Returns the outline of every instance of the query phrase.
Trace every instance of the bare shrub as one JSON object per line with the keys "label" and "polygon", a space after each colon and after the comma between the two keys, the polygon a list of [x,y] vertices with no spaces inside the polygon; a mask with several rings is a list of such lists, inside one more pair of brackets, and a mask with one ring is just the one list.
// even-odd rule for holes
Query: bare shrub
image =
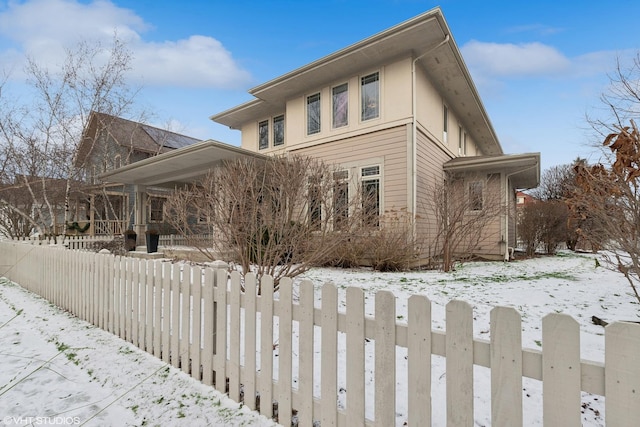
{"label": "bare shrub", "polygon": [[424,210],[435,219],[434,228],[432,232],[433,238],[429,241],[426,252],[429,258],[430,267],[438,268],[444,271],[452,271],[456,262],[463,262],[481,254],[483,244],[492,241],[497,241],[502,237],[492,232],[490,226],[497,221],[506,208],[499,188],[500,176],[491,174],[448,174],[445,181],[431,186],[433,197],[425,202]]}

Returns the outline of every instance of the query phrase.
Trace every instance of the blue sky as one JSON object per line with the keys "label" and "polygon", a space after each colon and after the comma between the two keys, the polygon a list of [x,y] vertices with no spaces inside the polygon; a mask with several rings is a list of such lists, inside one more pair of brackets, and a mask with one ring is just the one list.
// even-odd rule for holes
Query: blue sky
{"label": "blue sky", "polygon": [[114,28],[128,42],[135,58],[130,78],[143,87],[138,98],[140,106],[152,110],[154,124],[163,127],[170,122],[173,129],[200,138],[239,144],[239,132],[211,122],[209,116],[251,99],[248,89],[356,42],[437,6],[441,8],[473,77],[505,153],[542,152],[542,168],[569,163],[578,156],[597,160],[585,115],[601,115],[599,95],[608,88],[607,74],[614,71],[616,57],[630,61],[640,48],[637,19],[640,14],[640,2],[632,0],[585,1],[466,1],[444,0],[438,3],[418,0],[226,1],[101,0],[97,1],[61,0],[0,1],[0,71],[8,72],[11,81],[20,81],[26,53],[44,64],[60,63],[64,46],[71,46],[79,39],[111,40]]}

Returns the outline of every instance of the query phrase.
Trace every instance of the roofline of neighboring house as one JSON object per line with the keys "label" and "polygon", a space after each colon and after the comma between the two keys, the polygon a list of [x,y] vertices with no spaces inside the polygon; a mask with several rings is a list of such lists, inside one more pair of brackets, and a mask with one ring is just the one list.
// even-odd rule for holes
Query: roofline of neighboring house
{"label": "roofline of neighboring house", "polygon": [[[317,73],[322,67],[339,64],[351,64],[364,57],[360,54],[367,49],[372,49],[378,44],[386,43],[395,39],[402,40],[409,37],[408,33],[413,29],[432,21],[437,21],[442,34],[442,39],[447,41],[442,44],[449,47],[456,61],[460,74],[466,83],[468,92],[473,98],[477,110],[490,134],[491,144],[495,146],[498,153],[502,154],[502,148],[468,69],[439,7],[435,8],[363,40],[253,88],[247,91],[257,98],[222,112],[210,116],[211,120],[228,126],[233,129],[239,129],[241,120],[250,117],[258,117],[271,111],[274,106],[284,108],[287,97],[297,95],[305,86],[295,82],[302,81]],[[434,46],[415,46],[404,43],[398,43],[405,48],[404,52],[411,53],[414,58],[420,58],[424,51],[428,51]],[[387,53],[383,60],[389,60],[395,54],[397,58],[398,52]],[[287,85],[301,89],[296,92],[292,89],[288,90],[282,88]],[[432,73],[447,72],[436,68]],[[442,76],[442,80],[449,79],[450,75]],[[281,94],[281,98],[276,97]]]}

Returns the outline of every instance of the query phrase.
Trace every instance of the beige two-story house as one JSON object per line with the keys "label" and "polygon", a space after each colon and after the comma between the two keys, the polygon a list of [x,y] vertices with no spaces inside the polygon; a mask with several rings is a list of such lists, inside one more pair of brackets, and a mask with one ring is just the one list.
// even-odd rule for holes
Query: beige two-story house
{"label": "beige two-story house", "polygon": [[[516,242],[515,191],[538,186],[540,171],[540,154],[505,155],[467,68],[439,7],[423,14],[249,90],[253,100],[212,116],[211,120],[241,131],[241,148],[214,141],[207,141],[131,165],[106,175],[104,179],[141,185],[159,185],[174,186],[194,179],[224,159],[242,156],[265,156],[290,153],[318,157],[342,170],[346,179],[375,196],[374,210],[381,215],[393,210],[408,212],[418,218],[415,229],[425,242],[435,238],[438,227],[434,209],[434,192],[446,181],[456,180],[458,184],[449,188],[471,199],[468,215],[475,215],[491,206],[501,206],[482,229],[482,237],[473,249],[476,255],[499,259],[507,258]],[[159,164],[166,173],[158,174]]]}
{"label": "beige two-story house", "polygon": [[[418,215],[417,232],[427,235],[437,233],[432,204],[434,193],[445,177],[445,173],[468,176],[469,183],[458,187],[473,197],[484,199],[492,192],[501,192],[501,197],[491,197],[492,203],[500,202],[505,208],[485,230],[486,236],[476,249],[478,255],[493,257],[507,256],[510,247],[515,246],[515,189],[537,187],[539,175],[539,154],[505,155],[458,48],[440,9],[436,8],[423,14],[249,90],[256,99],[210,117],[215,121],[241,131],[243,149],[264,154],[289,153],[318,157],[341,166],[351,179],[376,192],[379,212],[403,209]],[[471,210],[482,208],[481,202]]]}

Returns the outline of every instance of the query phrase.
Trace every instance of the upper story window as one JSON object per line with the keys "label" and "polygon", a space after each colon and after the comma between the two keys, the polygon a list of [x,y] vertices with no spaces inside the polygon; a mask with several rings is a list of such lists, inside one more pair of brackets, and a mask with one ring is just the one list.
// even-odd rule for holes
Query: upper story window
{"label": "upper story window", "polygon": [[120,154],[116,154],[114,158],[114,169],[117,169],[121,167],[122,165],[121,159],[121,155]]}
{"label": "upper story window", "polygon": [[344,84],[337,86],[332,89],[332,100],[333,128],[336,128],[348,125],[348,84],[344,82]]}
{"label": "upper story window", "polygon": [[284,135],[285,131],[284,120],[284,115],[281,115],[273,118],[273,145],[275,146],[284,145]]}
{"label": "upper story window", "polygon": [[259,149],[264,149],[268,148],[269,144],[269,123],[268,119],[263,121],[259,122],[258,126],[259,144]]}
{"label": "upper story window", "polygon": [[380,96],[379,77],[379,73],[377,72],[361,78],[361,118],[363,121],[379,117],[379,106]]}
{"label": "upper story window", "polygon": [[321,110],[320,99],[320,93],[316,93],[307,97],[307,135],[315,134],[320,132],[321,128],[320,114]]}
{"label": "upper story window", "polygon": [[460,125],[459,128],[459,155],[463,156],[466,155],[467,148],[466,145],[467,145],[466,140],[467,139],[466,132],[464,132],[462,127]]}
{"label": "upper story window", "polygon": [[444,143],[447,143],[448,125],[448,107],[445,105],[443,105],[443,139]]}

